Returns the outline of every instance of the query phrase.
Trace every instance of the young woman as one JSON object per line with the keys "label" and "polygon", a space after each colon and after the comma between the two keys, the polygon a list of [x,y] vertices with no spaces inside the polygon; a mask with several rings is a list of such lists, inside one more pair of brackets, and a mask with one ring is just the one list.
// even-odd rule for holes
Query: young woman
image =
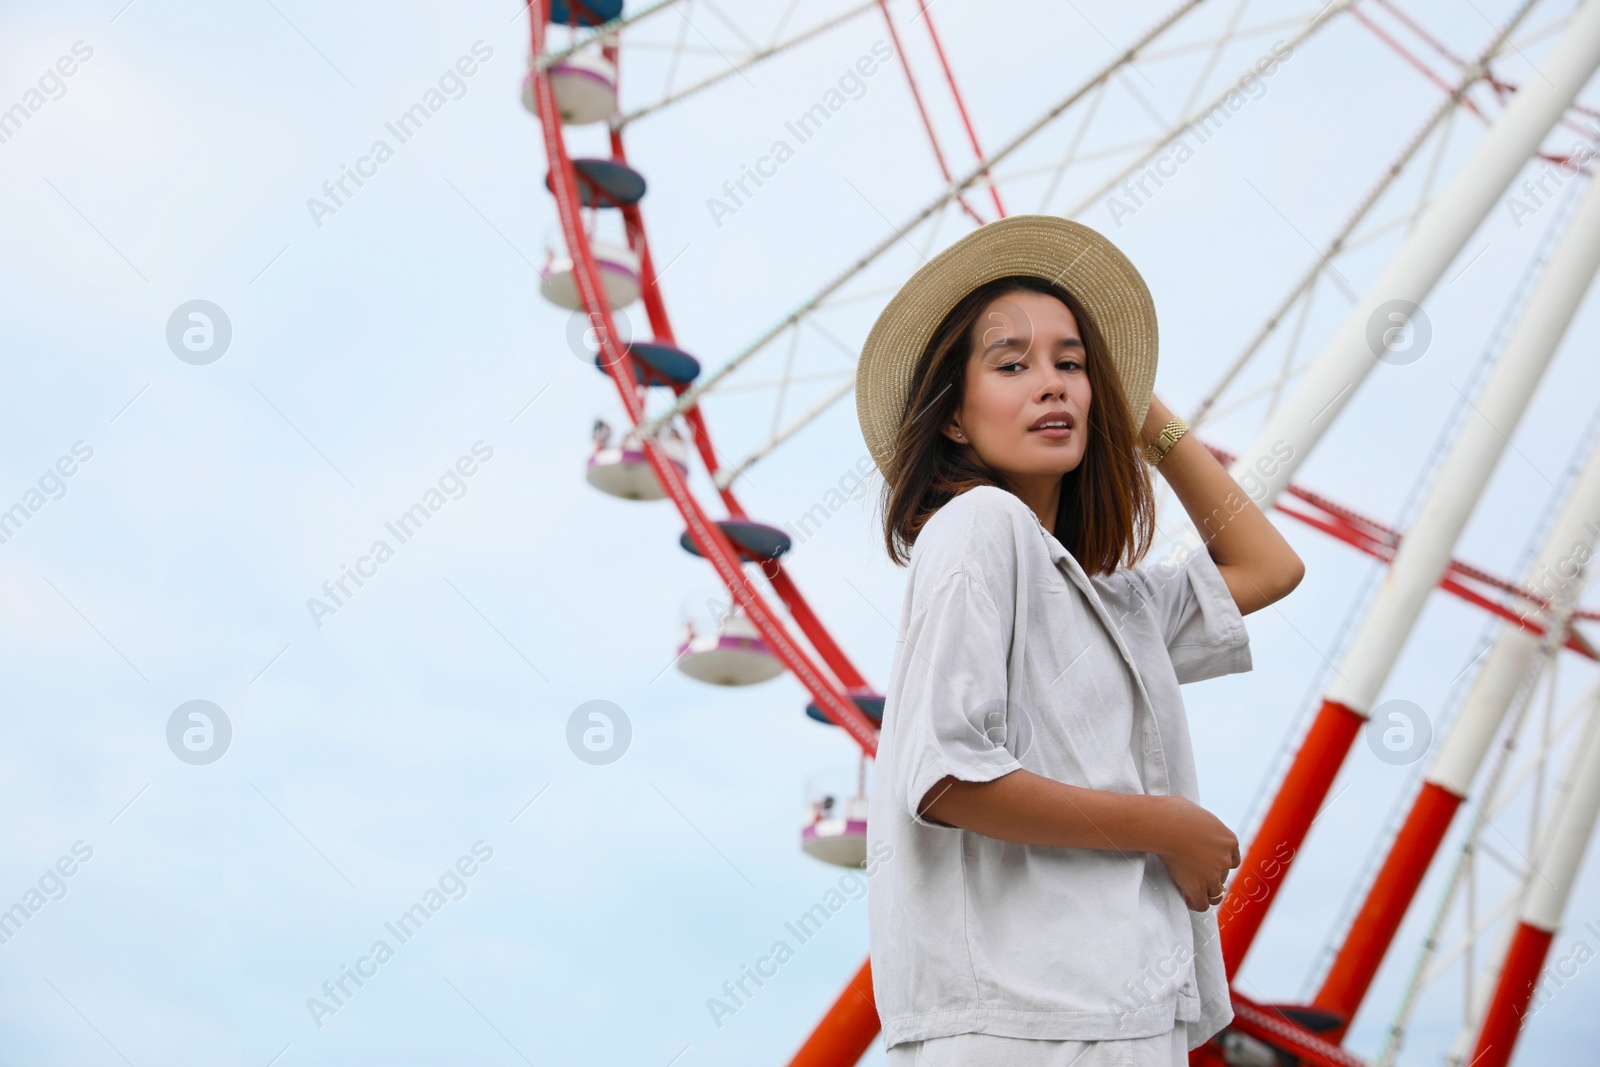
{"label": "young woman", "polygon": [[[1051,216],[1016,216],[980,227],[922,266],[885,308],[864,345],[856,386],[862,430],[884,479],[885,544],[893,561],[910,566],[869,808],[869,851],[881,858],[868,891],[872,976],[890,1064],[899,1067],[1178,1065],[1232,1018],[1213,909],[1240,854],[1235,834],[1202,806],[1179,684],[1251,669],[1244,615],[1288,595],[1303,575],[1302,562],[1222,466],[1153,393],[1157,324],[1147,288],[1130,262],[1094,229]],[[1173,561],[1143,564],[1155,527],[1151,465],[1167,479],[1204,541]]]}

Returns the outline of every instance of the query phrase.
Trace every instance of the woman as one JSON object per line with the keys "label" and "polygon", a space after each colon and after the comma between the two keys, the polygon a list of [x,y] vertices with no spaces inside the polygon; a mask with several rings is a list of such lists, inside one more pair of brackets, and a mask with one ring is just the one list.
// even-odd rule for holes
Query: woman
{"label": "woman", "polygon": [[[1304,574],[1301,561],[1228,473],[1153,394],[1157,321],[1147,288],[1132,264],[1098,232],[1066,219],[1016,215],[979,228],[921,267],[884,309],[864,346],[856,386],[863,433],[884,478],[885,547],[910,570],[870,801],[869,848],[882,857],[868,895],[873,984],[891,1066],[1177,1065],[1232,1018],[1213,909],[1240,855],[1236,836],[1201,805],[1179,684],[1251,669],[1244,615],[1288,595]],[[1137,564],[1150,547],[1156,518],[1149,465],[1164,475],[1205,541],[1171,563]]]}

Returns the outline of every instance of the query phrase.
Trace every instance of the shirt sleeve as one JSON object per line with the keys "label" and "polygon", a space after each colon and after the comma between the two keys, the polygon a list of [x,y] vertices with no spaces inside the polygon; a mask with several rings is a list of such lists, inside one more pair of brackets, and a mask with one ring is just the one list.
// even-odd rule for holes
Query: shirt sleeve
{"label": "shirt sleeve", "polygon": [[1109,585],[1124,614],[1150,611],[1167,647],[1179,683],[1189,683],[1253,669],[1248,631],[1229,588],[1204,545],[1195,547],[1178,562],[1144,564],[1119,572]]}
{"label": "shirt sleeve", "polygon": [[940,580],[923,601],[914,607],[900,653],[904,658],[897,702],[885,711],[891,720],[897,783],[905,806],[914,821],[924,826],[948,828],[924,818],[916,809],[930,788],[946,776],[974,782],[990,781],[1022,767],[1008,745],[1008,730],[1021,735],[1007,700],[1009,651],[1013,622],[978,581],[965,571],[957,571]]}

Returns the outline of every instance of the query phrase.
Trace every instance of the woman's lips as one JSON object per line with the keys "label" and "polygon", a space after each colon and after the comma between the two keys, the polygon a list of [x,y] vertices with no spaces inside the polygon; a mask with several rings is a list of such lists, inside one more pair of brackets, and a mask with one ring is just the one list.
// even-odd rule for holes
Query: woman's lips
{"label": "woman's lips", "polygon": [[1058,427],[1046,427],[1048,428],[1030,429],[1030,433],[1037,434],[1052,439],[1066,439],[1072,432],[1070,428]]}

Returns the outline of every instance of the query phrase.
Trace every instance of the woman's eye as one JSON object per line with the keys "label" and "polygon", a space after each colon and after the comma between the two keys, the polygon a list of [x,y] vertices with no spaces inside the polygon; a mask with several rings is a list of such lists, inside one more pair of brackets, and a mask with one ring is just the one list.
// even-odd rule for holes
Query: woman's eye
{"label": "woman's eye", "polygon": [[[1081,369],[1082,365],[1079,361],[1071,359],[1067,359],[1059,362],[1057,365],[1075,369]],[[1006,364],[1000,365],[997,369],[1001,371],[1007,371],[1012,369],[1021,367],[1021,362],[1014,362]]]}

